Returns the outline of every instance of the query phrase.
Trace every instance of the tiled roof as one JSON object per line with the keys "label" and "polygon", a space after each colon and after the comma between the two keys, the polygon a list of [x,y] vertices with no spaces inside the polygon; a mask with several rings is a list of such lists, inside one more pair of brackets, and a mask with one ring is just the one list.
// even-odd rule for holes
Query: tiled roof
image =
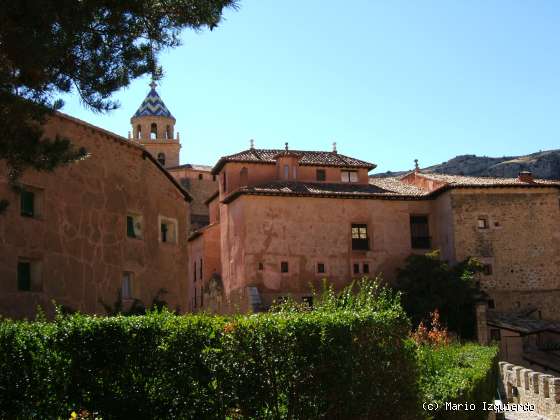
{"label": "tiled roof", "polygon": [[[320,151],[311,151],[289,150],[289,154],[296,154],[300,156],[299,163],[301,165],[333,166],[340,167],[366,168],[369,170],[376,168],[375,164],[346,156],[336,152]],[[227,162],[248,162],[272,164],[276,162],[275,157],[280,154],[286,153],[285,149],[248,149],[241,152],[227,156],[222,157],[216,164],[213,169],[213,173],[217,173],[223,166]]]}
{"label": "tiled roof", "polygon": [[378,187],[392,192],[396,194],[402,195],[415,196],[419,197],[427,195],[428,191],[414,185],[409,184],[401,181],[400,178],[394,177],[388,177],[384,178],[370,178],[369,183]]}
{"label": "tiled roof", "polygon": [[535,178],[533,182],[529,183],[521,181],[517,178],[482,177],[478,177],[455,175],[438,174],[428,173],[420,173],[419,175],[424,178],[445,183],[453,187],[481,187],[490,186],[494,187],[505,186],[521,186],[525,187],[538,186],[542,187],[551,186],[560,186],[560,180],[547,180]]}
{"label": "tiled roof", "polygon": [[204,172],[210,172],[212,169],[212,167],[207,165],[189,164],[182,164],[184,165],[180,165],[172,167],[167,168],[168,170],[181,169],[191,169],[195,171]]}
{"label": "tiled roof", "polygon": [[155,83],[152,83],[150,92],[148,94],[136,112],[133,116],[133,118],[147,116],[161,116],[170,118],[174,119],[174,118],[155,89]]}
{"label": "tiled roof", "polygon": [[340,183],[327,183],[305,182],[283,181],[278,181],[243,187],[233,192],[226,197],[222,202],[227,203],[232,201],[239,196],[244,194],[255,195],[271,195],[294,196],[324,197],[339,198],[367,198],[390,199],[413,199],[417,197],[417,194],[403,193],[395,190],[391,190],[372,184],[366,185],[362,184]]}
{"label": "tiled roof", "polygon": [[487,322],[492,325],[526,334],[534,333],[542,331],[552,331],[560,333],[560,322],[535,319],[521,314],[511,313],[502,313],[489,311],[487,315]]}

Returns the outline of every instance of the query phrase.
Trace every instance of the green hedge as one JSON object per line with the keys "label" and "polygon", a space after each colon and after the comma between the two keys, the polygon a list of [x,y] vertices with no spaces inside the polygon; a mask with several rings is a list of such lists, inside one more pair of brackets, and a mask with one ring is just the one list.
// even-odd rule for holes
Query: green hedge
{"label": "green hedge", "polygon": [[[420,373],[420,388],[423,402],[437,403],[440,408],[437,412],[431,412],[431,417],[438,419],[486,419],[489,413],[482,410],[483,402],[493,402],[496,396],[498,373],[497,359],[498,355],[498,347],[485,347],[470,343],[464,345],[454,344],[443,347],[437,347],[423,346],[418,349],[418,358]],[[455,411],[445,409],[445,402],[454,403],[474,403],[476,408],[475,412],[465,410]]]}
{"label": "green hedge", "polygon": [[419,408],[415,348],[407,338],[409,322],[399,306],[389,305],[383,309],[358,311],[348,307],[311,311],[290,311],[229,318],[202,315],[177,316],[164,311],[141,316],[103,318],[80,315],[61,316],[52,322],[41,321],[29,322],[3,320],[0,324],[0,418],[68,418],[71,412],[85,409],[105,419],[144,418],[216,419],[237,418],[281,419],[367,419],[413,419],[423,415]]}

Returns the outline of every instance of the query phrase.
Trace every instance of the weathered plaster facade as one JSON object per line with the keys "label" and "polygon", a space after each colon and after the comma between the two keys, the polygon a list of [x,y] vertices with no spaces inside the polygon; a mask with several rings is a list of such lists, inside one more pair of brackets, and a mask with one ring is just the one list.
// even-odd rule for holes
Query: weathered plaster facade
{"label": "weathered plaster facade", "polygon": [[[71,309],[89,313],[105,313],[100,300],[112,305],[116,301],[118,292],[123,286],[123,273],[131,273],[130,299],[124,299],[125,307],[134,297],[148,305],[161,288],[168,290],[164,298],[172,309],[176,307],[185,312],[189,301],[187,282],[187,233],[189,229],[189,195],[140,147],[126,139],[62,114],[56,114],[46,123],[45,132],[48,136],[58,135],[71,139],[74,145],[85,147],[89,155],[86,159],[57,169],[52,173],[26,172],[20,182],[25,189],[35,192],[35,213],[32,218],[21,215],[20,194],[8,186],[5,165],[0,167],[0,197],[7,198],[11,203],[6,212],[0,216],[0,315],[12,317],[34,317],[37,305],[43,306],[48,313],[52,313],[51,299]],[[31,266],[31,291],[18,290],[18,268],[20,262],[29,262]],[[162,242],[160,220],[165,220],[176,223],[176,239]],[[139,233],[133,238],[127,235],[127,215],[137,216]]]}

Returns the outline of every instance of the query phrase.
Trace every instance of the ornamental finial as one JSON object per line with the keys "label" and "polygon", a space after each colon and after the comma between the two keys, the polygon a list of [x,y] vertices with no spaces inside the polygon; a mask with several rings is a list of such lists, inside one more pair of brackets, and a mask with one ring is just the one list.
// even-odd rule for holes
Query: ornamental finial
{"label": "ornamental finial", "polygon": [[250,149],[254,149],[254,139],[250,139]]}
{"label": "ornamental finial", "polygon": [[414,159],[415,167],[415,172],[418,172],[420,168],[419,169],[418,159]]}
{"label": "ornamental finial", "polygon": [[155,89],[157,86],[157,82],[156,84],[155,80],[152,79],[151,83],[148,85],[152,88],[150,89]]}
{"label": "ornamental finial", "polygon": [[337,153],[337,143],[335,142],[333,142],[333,152],[336,153]]}
{"label": "ornamental finial", "polygon": [[285,142],[285,150],[288,151],[288,142]]}

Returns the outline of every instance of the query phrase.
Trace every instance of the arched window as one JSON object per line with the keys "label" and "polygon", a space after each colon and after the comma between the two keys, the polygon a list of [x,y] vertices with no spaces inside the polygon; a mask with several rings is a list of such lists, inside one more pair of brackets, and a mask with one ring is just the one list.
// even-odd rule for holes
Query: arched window
{"label": "arched window", "polygon": [[248,183],[248,169],[245,167],[243,167],[240,172],[240,185],[242,186],[246,186]]}
{"label": "arched window", "polygon": [[151,125],[150,134],[150,139],[154,140],[157,139],[157,125],[156,123],[152,123]]}
{"label": "arched window", "polygon": [[139,123],[137,126],[137,139],[141,139],[141,126]]}
{"label": "arched window", "polygon": [[158,162],[163,166],[165,166],[165,154],[163,153],[158,153],[157,158]]}
{"label": "arched window", "polygon": [[167,125],[166,128],[166,133],[165,131],[166,137],[166,139],[171,139],[173,138],[171,126]]}

